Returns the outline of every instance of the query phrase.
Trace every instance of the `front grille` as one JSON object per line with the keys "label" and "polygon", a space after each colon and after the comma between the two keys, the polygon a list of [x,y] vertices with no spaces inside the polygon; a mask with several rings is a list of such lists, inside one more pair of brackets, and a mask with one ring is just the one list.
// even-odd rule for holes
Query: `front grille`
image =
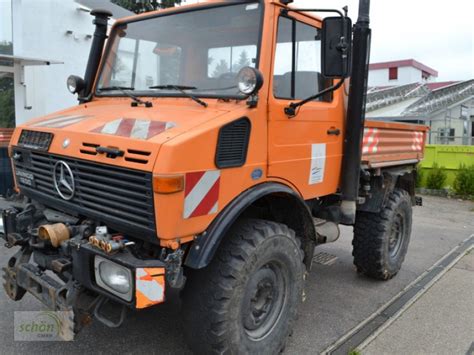
{"label": "front grille", "polygon": [[[22,193],[54,208],[59,208],[79,215],[83,215],[105,224],[119,231],[141,238],[145,237],[153,242],[157,242],[153,199],[152,174],[145,172],[106,165],[65,157],[16,149],[21,155],[21,160],[15,162],[17,177]],[[54,166],[59,161],[63,161],[69,166],[74,176],[75,190],[73,198],[67,201],[60,197],[54,185]],[[33,182],[29,181],[33,177]]]}

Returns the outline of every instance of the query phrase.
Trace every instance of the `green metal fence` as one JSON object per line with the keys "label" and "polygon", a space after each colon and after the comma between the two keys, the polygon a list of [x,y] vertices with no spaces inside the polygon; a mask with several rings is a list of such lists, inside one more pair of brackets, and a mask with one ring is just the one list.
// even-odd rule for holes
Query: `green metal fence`
{"label": "green metal fence", "polygon": [[434,163],[445,170],[447,173],[447,177],[446,186],[452,186],[457,171],[462,163],[467,166],[474,165],[474,146],[458,145],[426,145],[425,157],[421,164],[422,175],[426,176],[428,174]]}

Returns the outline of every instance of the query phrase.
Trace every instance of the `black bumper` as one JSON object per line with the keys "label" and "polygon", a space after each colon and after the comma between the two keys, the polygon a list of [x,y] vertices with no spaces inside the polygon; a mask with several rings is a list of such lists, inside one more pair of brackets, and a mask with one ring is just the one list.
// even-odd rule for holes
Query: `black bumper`
{"label": "black bumper", "polygon": [[[98,286],[95,280],[94,263],[95,256],[100,256],[132,270],[132,277],[136,280],[136,274],[135,270],[139,268],[163,268],[165,271],[165,264],[158,260],[145,260],[136,258],[129,252],[124,252],[113,255],[112,256],[105,253],[89,244],[83,244],[78,248],[72,249],[73,279],[78,282],[88,289],[102,295],[106,296],[119,303],[135,308],[136,304],[135,296],[130,303],[110,293]],[[134,284],[133,295],[136,294],[135,286]]]}

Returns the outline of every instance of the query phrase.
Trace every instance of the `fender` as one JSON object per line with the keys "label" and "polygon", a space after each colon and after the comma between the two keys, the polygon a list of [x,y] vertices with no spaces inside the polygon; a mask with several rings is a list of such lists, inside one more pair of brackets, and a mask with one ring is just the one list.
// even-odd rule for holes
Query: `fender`
{"label": "fender", "polygon": [[412,199],[412,205],[416,204],[415,192],[416,176],[416,170],[414,166],[403,166],[399,167],[389,168],[381,170],[381,175],[377,176],[373,176],[366,182],[370,183],[370,195],[368,196],[363,204],[357,206],[357,211],[376,213],[380,212],[385,205],[390,194],[395,188],[400,188],[407,191],[410,195]]}
{"label": "fender", "polygon": [[185,261],[185,265],[194,269],[201,269],[209,265],[222,240],[232,226],[248,207],[258,200],[265,196],[274,195],[284,196],[301,207],[300,211],[305,222],[299,227],[300,233],[304,231],[304,236],[314,241],[316,240],[316,233],[312,218],[311,213],[305,202],[294,190],[283,184],[270,182],[257,185],[243,192],[226,206],[222,212],[218,215],[205,232],[202,233],[193,244],[189,252]]}

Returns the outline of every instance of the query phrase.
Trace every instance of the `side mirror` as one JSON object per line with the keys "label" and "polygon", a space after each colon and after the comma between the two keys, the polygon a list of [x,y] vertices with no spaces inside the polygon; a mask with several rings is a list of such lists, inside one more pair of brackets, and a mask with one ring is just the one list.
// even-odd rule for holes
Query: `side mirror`
{"label": "side mirror", "polygon": [[322,56],[321,60],[322,66],[322,75],[327,78],[344,78],[349,76],[351,63],[352,41],[352,23],[349,17],[328,17],[323,20],[321,39],[321,52]]}

